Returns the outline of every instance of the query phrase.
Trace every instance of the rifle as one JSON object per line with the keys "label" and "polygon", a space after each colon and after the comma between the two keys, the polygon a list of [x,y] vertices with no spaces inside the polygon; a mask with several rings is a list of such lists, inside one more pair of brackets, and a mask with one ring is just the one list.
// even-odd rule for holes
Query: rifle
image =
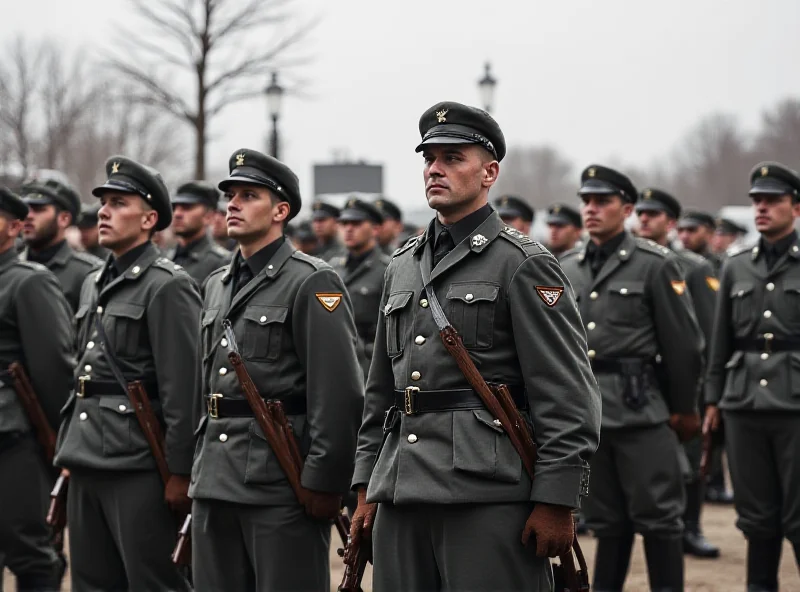
{"label": "rifle", "polygon": [[[372,561],[371,546],[365,547],[358,546],[357,548],[351,543],[350,532],[351,522],[348,516],[343,511],[335,520],[335,524],[340,536],[345,543],[344,549],[337,549],[338,556],[344,558],[344,572],[342,581],[337,589],[340,592],[362,592],[361,583],[367,563]],[[350,557],[352,553],[356,553],[354,557]]]}

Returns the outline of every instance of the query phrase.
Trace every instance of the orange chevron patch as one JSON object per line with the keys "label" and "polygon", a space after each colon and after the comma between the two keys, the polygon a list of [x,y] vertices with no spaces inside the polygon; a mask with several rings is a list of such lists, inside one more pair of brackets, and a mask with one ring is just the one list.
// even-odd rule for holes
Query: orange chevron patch
{"label": "orange chevron patch", "polygon": [[687,282],[683,281],[674,280],[670,282],[673,289],[678,295],[683,295],[686,289],[686,283]]}
{"label": "orange chevron patch", "polygon": [[716,292],[719,288],[719,280],[716,278],[708,276],[706,276],[706,282],[710,289],[711,289]]}
{"label": "orange chevron patch", "polygon": [[332,312],[338,307],[341,302],[342,298],[342,293],[316,293],[315,295],[324,308],[330,312]]}

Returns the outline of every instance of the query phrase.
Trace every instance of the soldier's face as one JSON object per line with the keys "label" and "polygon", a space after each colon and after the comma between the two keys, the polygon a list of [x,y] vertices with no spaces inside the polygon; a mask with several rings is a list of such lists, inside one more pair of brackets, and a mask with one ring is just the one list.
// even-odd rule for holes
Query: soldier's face
{"label": "soldier's face", "polygon": [[[60,227],[59,224],[59,214],[55,205],[30,205],[28,215],[24,221],[23,230],[23,238],[27,244],[35,248],[46,246],[58,236]],[[63,212],[64,216],[68,216],[67,212]]]}
{"label": "soldier's face", "polygon": [[208,207],[202,204],[175,204],[173,207],[173,217],[172,226],[174,234],[179,237],[192,237],[202,232],[211,222],[211,214]]}
{"label": "soldier's face", "polygon": [[313,233],[318,239],[326,242],[336,236],[339,228],[337,219],[333,217],[326,217],[318,219],[312,219],[311,224]]}
{"label": "soldier's face", "polygon": [[499,165],[486,150],[474,144],[430,144],[423,149],[425,190],[428,205],[444,216],[458,215],[462,213],[468,213],[488,199],[488,190],[495,182],[499,173]]}
{"label": "soldier's face", "polygon": [[226,220],[228,236],[242,243],[249,243],[265,237],[275,224],[281,225],[288,215],[290,210],[288,203],[274,198],[271,192],[264,187],[254,185],[236,184],[229,187],[226,193],[228,199],[227,214]]}
{"label": "soldier's face", "polygon": [[377,230],[378,226],[369,221],[346,221],[340,223],[342,239],[346,247],[350,250],[358,252],[363,250],[374,244],[374,241],[377,235]]}
{"label": "soldier's face", "polygon": [[531,223],[524,220],[520,217],[502,217],[502,221],[507,225],[513,228],[526,235],[529,235],[531,226]]}
{"label": "soldier's face", "polygon": [[795,220],[800,214],[800,204],[793,203],[791,195],[757,194],[751,196],[754,209],[756,230],[768,238],[780,237],[790,232]]}
{"label": "soldier's face", "polygon": [[678,236],[684,248],[696,253],[700,253],[706,249],[710,240],[710,229],[706,226],[685,227],[678,230]]}
{"label": "soldier's face", "polygon": [[625,221],[633,210],[633,205],[623,201],[619,195],[599,194],[587,194],[581,196],[583,204],[581,210],[584,227],[592,239],[596,241],[602,241],[613,237],[623,230]]}
{"label": "soldier's face", "polygon": [[665,240],[669,231],[675,222],[664,211],[642,211],[638,213],[639,229],[639,235],[644,238],[652,240],[656,242],[661,242]]}
{"label": "soldier's face", "polygon": [[79,228],[81,243],[85,248],[92,248],[96,247],[99,243],[99,238],[98,229],[96,225],[95,226],[85,227]]}
{"label": "soldier's face", "polygon": [[711,248],[714,253],[723,253],[737,240],[738,236],[734,234],[722,233],[715,233],[712,238],[711,243]]}
{"label": "soldier's face", "polygon": [[571,249],[577,242],[580,237],[581,229],[571,224],[548,224],[549,236],[548,244],[551,249],[556,251],[561,252]]}
{"label": "soldier's face", "polygon": [[213,214],[213,220],[211,229],[213,238],[216,240],[221,240],[228,237],[226,214],[217,210]]}
{"label": "soldier's face", "polygon": [[122,253],[141,242],[142,237],[148,237],[157,222],[158,214],[144,202],[142,198],[135,194],[109,191],[103,194],[100,199],[102,206],[98,213],[98,225],[99,243],[116,254]]}
{"label": "soldier's face", "polygon": [[379,243],[383,246],[391,244],[399,235],[402,230],[403,225],[402,222],[392,219],[387,219],[379,226],[378,239]]}

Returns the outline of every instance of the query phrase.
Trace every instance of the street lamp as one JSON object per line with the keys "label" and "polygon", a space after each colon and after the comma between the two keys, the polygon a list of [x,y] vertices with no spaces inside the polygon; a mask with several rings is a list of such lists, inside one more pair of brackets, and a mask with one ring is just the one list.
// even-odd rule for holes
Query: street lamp
{"label": "street lamp", "polygon": [[491,74],[491,65],[488,61],[485,65],[485,73],[483,78],[478,81],[479,90],[484,108],[487,112],[491,112],[492,110],[494,99],[494,93],[497,81]]}
{"label": "street lamp", "polygon": [[271,76],[271,82],[265,89],[268,111],[272,121],[272,132],[270,146],[270,153],[275,159],[279,158],[278,120],[282,104],[282,100],[285,89],[278,83],[277,72],[273,72]]}

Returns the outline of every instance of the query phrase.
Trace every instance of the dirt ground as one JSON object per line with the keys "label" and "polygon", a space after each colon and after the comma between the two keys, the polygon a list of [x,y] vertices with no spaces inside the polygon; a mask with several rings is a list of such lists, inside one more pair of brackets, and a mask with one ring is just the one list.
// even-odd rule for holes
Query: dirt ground
{"label": "dirt ground", "polygon": [[[745,566],[745,542],[741,534],[734,526],[735,513],[731,507],[706,506],[704,512],[704,529],[709,539],[721,547],[722,555],[718,560],[701,560],[686,558],[686,592],[736,592],[744,589]],[[800,592],[800,578],[791,546],[787,543],[784,548],[780,574],[781,578],[781,592]],[[646,571],[641,540],[637,541],[625,592],[648,591]],[[336,536],[334,532],[331,556],[332,573],[331,577],[332,591],[336,589],[341,579],[341,561],[335,554]],[[594,552],[594,540],[589,537],[583,537],[581,542],[588,559],[591,571]],[[16,591],[13,580],[6,571],[4,581],[6,591]],[[364,592],[371,592],[369,571],[364,580]],[[64,590],[70,590],[68,584]]]}

